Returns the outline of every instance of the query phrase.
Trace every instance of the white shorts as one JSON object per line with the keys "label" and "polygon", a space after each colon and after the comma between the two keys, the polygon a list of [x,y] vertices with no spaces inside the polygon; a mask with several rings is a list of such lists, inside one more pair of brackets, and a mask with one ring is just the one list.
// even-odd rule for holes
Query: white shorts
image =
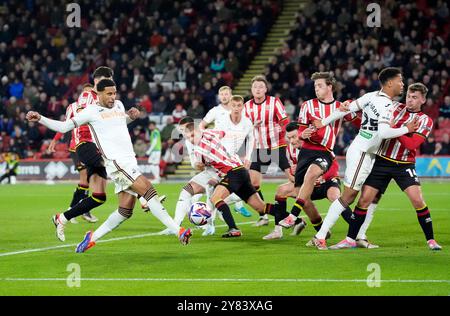
{"label": "white shorts", "polygon": [[141,174],[138,165],[136,158],[118,161],[114,160],[104,159],[105,163],[105,167],[109,177],[111,178],[115,185],[115,194],[119,193],[123,191],[135,196],[138,196],[135,192],[129,189],[129,188],[136,180]]}
{"label": "white shorts", "polygon": [[208,182],[212,179],[219,181],[221,179],[213,169],[208,168],[194,176],[189,182],[194,182],[207,190],[209,185]]}
{"label": "white shorts", "polygon": [[364,152],[358,149],[357,146],[353,146],[354,142],[353,142],[348,149],[346,156],[346,167],[344,181],[345,186],[355,190],[360,191],[365,181],[369,175],[371,171],[374,164],[376,155],[371,153]]}
{"label": "white shorts", "polygon": [[154,151],[152,152],[151,152],[148,159],[148,163],[153,164],[159,165],[160,164],[161,156],[161,151]]}

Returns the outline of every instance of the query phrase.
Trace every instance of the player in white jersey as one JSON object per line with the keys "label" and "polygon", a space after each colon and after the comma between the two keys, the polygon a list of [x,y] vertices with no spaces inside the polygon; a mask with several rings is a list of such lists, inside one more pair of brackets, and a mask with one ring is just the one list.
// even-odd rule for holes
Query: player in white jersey
{"label": "player in white jersey", "polygon": [[[237,153],[246,141],[244,163],[249,167],[252,151],[254,146],[253,125],[248,118],[243,115],[243,105],[239,103],[231,102],[231,112],[228,112],[226,117],[222,118],[223,126],[228,126],[226,135],[222,140],[223,146],[231,153]],[[205,168],[205,170],[199,173],[191,179],[181,192],[177,204],[174,221],[180,225],[188,210],[199,194],[206,193],[208,206],[212,209],[215,207],[211,204],[210,198],[215,186],[221,179],[213,168]],[[185,143],[190,159],[192,167],[196,168],[197,159],[194,154],[194,146],[187,138]],[[206,226],[203,235],[210,235],[215,233],[214,222],[213,223],[216,213],[214,210],[212,220]],[[232,194],[224,200],[227,204],[242,200],[234,194]],[[186,124],[194,123],[191,118],[184,118],[179,123],[179,127],[181,131]],[[170,230],[166,229],[160,234],[173,234]]]}
{"label": "player in white jersey", "polygon": [[[230,121],[231,105],[232,89],[227,86],[222,86],[219,90],[219,96],[220,104],[210,109],[199,125],[200,129],[204,130],[209,124],[214,123],[214,129],[224,131],[229,131]],[[236,199],[234,206],[235,211],[241,214],[246,217],[250,217],[251,213],[244,207],[244,203],[234,194],[232,194],[232,199]],[[231,151],[234,153],[238,152],[239,148],[237,148]],[[229,151],[232,149],[225,146]],[[227,139],[230,139],[229,135]],[[245,121],[250,121],[248,120],[242,120]]]}
{"label": "player in white jersey", "polygon": [[[390,127],[394,105],[393,98],[402,94],[404,86],[401,71],[397,68],[389,67],[382,70],[379,74],[379,79],[382,87],[380,91],[371,92],[366,94],[349,104],[346,100],[343,104],[343,111],[336,111],[321,121],[314,122],[315,128],[320,128],[352,112],[362,111],[362,123],[358,134],[353,141],[346,154],[346,167],[344,181],[344,191],[339,199],[333,202],[330,207],[326,218],[320,230],[312,240],[319,250],[327,249],[325,237],[330,228],[334,225],[340,215],[345,208],[352,204],[370,173],[375,160],[375,155],[383,139],[395,138],[415,130],[418,126],[416,120],[400,128],[394,128]],[[356,237],[360,227],[364,221],[367,211],[356,207],[353,213],[350,223],[347,238],[336,245],[330,247],[330,249],[336,249],[356,247]]]}
{"label": "player in white jersey", "polygon": [[27,119],[31,121],[37,121],[51,129],[63,133],[67,132],[79,126],[87,124],[90,128],[95,142],[104,159],[105,167],[109,176],[115,184],[115,190],[119,198],[119,206],[95,232],[89,231],[85,236],[83,240],[76,248],[76,252],[84,252],[94,246],[97,240],[116,228],[123,222],[132,216],[133,209],[138,195],[141,202],[147,205],[148,209],[162,222],[168,227],[178,231],[178,238],[182,244],[188,244],[191,234],[190,229],[185,229],[176,224],[158,200],[157,192],[149,181],[140,173],[127,126],[127,122],[139,116],[139,111],[130,111],[126,113],[123,104],[115,101],[116,95],[116,84],[110,79],[103,79],[97,84],[98,103],[90,106],[83,110],[80,114],[68,121],[62,122],[49,119],[31,111],[27,113]]}

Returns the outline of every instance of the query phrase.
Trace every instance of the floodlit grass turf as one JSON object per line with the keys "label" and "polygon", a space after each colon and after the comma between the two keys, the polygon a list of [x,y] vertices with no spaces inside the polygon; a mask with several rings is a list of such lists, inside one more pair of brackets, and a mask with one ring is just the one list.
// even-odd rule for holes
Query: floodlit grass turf
{"label": "floodlit grass turf", "polygon": [[[50,218],[55,212],[67,208],[75,185],[21,185],[0,187],[0,295],[209,295],[214,296],[237,295],[450,295],[450,183],[423,182],[423,191],[432,215],[436,239],[445,249],[440,252],[431,252],[427,247],[415,214],[406,197],[393,183],[380,204],[369,232],[370,239],[382,247],[374,250],[360,249],[322,252],[304,246],[314,232],[310,224],[300,236],[292,237],[287,230],[282,240],[264,241],[260,238],[272,229],[273,221],[269,227],[256,228],[248,224],[239,224],[244,236],[233,239],[224,239],[219,236],[226,230],[221,221],[215,236],[201,237],[201,230],[195,230],[191,244],[183,247],[174,236],[149,236],[99,243],[83,255],[74,253],[74,246],[5,256],[1,254],[18,251],[79,243],[86,231],[98,227],[117,206],[117,198],[113,195],[112,186],[108,186],[108,201],[94,212],[101,220],[94,225],[79,219],[79,225],[69,224],[66,230],[66,243],[57,241]],[[140,235],[163,230],[162,225],[151,214],[143,213],[137,205],[134,216],[103,239]],[[173,216],[178,194],[183,184],[157,184],[158,193],[167,195],[166,207]],[[368,287],[365,281],[370,273],[367,268],[371,262],[380,265],[382,280],[402,280],[402,282],[382,282],[380,287]],[[67,271],[67,266],[73,262],[81,266],[81,287],[68,287],[66,281],[73,271]],[[345,235],[347,226],[341,218],[334,228],[330,244],[338,243]],[[265,183],[263,189],[266,200],[273,201],[276,183]],[[234,212],[236,221],[240,223],[257,220],[257,215],[247,219]],[[320,200],[317,204],[321,213],[326,213],[330,202]],[[404,280],[444,280],[437,282],[415,283]],[[344,282],[344,280],[364,280],[361,282]],[[217,279],[203,281],[182,279]]]}

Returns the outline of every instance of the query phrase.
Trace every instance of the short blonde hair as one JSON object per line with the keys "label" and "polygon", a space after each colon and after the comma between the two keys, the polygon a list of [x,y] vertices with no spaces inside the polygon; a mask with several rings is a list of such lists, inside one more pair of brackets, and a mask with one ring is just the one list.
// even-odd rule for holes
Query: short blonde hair
{"label": "short blonde hair", "polygon": [[231,97],[231,101],[240,102],[240,103],[244,103],[244,98],[240,95],[234,95]]}
{"label": "short blonde hair", "polygon": [[219,93],[223,91],[227,90],[231,91],[229,92],[232,93],[232,89],[228,86],[223,86],[221,87],[220,87],[218,91]]}

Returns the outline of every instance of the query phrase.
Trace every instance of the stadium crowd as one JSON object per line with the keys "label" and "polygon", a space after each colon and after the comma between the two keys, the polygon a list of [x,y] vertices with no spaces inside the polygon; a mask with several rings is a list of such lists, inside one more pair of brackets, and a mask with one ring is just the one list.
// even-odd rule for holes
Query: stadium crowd
{"label": "stadium crowd", "polygon": [[[102,2],[78,1],[82,11],[81,28],[67,28],[65,7],[57,5],[57,1],[31,0],[22,2],[5,2],[0,7],[0,152],[16,152],[22,158],[56,157],[45,150],[53,134],[44,127],[25,120],[25,112],[33,108],[51,118],[63,119],[66,106],[77,98],[82,83],[88,82],[90,72],[99,65],[107,65],[113,69],[120,97],[127,109],[138,104],[145,110],[141,117],[130,125],[130,132],[138,156],[145,156],[150,117],[160,117],[161,136],[164,150],[173,145],[170,135],[177,122],[186,115],[201,119],[217,102],[217,90],[224,85],[234,86],[258,50],[282,6],[282,0],[224,0],[208,1],[128,0],[116,2]],[[310,76],[315,71],[332,70],[340,84],[336,95],[339,100],[354,98],[366,92],[378,89],[377,72],[385,66],[402,66],[406,84],[417,81],[425,83],[430,90],[424,111],[435,120],[434,135],[421,148],[421,154],[449,155],[450,112],[449,75],[450,58],[447,44],[449,29],[449,10],[446,1],[384,1],[381,21],[383,28],[366,27],[366,8],[357,1],[322,0],[317,2],[311,1],[298,15],[288,40],[266,66],[264,72],[272,86],[271,94],[280,96],[291,118],[297,118],[301,102],[315,96]],[[343,155],[355,132],[352,127],[348,126],[339,134],[335,151],[339,155]],[[62,146],[58,157],[64,157],[67,147]]]}

